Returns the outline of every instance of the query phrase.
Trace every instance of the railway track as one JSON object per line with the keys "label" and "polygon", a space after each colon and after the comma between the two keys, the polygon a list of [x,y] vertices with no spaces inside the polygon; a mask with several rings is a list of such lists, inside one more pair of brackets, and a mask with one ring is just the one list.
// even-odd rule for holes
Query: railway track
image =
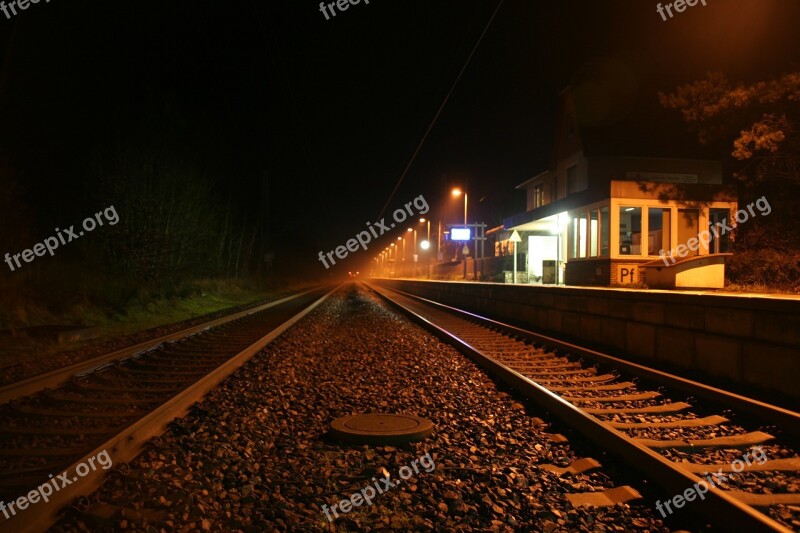
{"label": "railway track", "polygon": [[[0,501],[9,502],[0,515],[0,531],[42,531],[52,523],[59,509],[78,496],[88,494],[100,485],[106,468],[97,468],[93,461],[102,456],[105,464],[129,461],[138,454],[143,443],[164,431],[169,422],[184,415],[193,404],[284,331],[324,301],[336,288],[328,286],[306,291],[154,340],[0,388]],[[32,491],[48,482],[58,488],[44,501]]]}
{"label": "railway track", "polygon": [[[665,518],[673,512],[694,514],[704,524],[709,523],[727,530],[790,531],[800,527],[800,455],[796,444],[800,429],[800,414],[555,339],[530,332],[416,296],[367,284],[368,288],[474,360],[496,378],[533,400],[588,438],[662,487],[676,508],[659,509]],[[702,498],[686,489],[708,486]],[[782,493],[772,493],[777,480],[782,483]],[[689,495],[676,501],[671,495]],[[756,461],[755,450],[762,452]]]}

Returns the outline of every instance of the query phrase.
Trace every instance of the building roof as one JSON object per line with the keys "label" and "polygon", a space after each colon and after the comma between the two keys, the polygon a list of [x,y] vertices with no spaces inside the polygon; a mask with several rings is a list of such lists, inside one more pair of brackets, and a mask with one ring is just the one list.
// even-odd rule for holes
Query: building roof
{"label": "building roof", "polygon": [[592,113],[586,110],[603,105],[588,95],[576,101],[576,119],[586,157],[630,157],[719,160],[721,155],[717,150],[700,144],[695,134],[688,131],[679,114],[674,111],[663,108],[658,101],[657,94],[639,92],[627,109],[623,109],[613,116],[598,123],[591,120]]}
{"label": "building roof", "polygon": [[521,189],[525,188],[528,184],[546,175],[550,172],[550,170],[546,170],[528,179],[522,183],[516,186],[515,185],[515,189]]}
{"label": "building roof", "polygon": [[717,149],[699,144],[695,134],[688,131],[679,114],[662,106],[658,100],[658,88],[649,87],[627,92],[611,85],[595,84],[584,84],[577,87],[568,87],[559,94],[559,111],[557,115],[550,168],[516,186],[520,189],[556,168],[562,135],[569,114],[573,115],[579,145],[586,157],[622,157],[709,160],[719,161],[722,157]]}

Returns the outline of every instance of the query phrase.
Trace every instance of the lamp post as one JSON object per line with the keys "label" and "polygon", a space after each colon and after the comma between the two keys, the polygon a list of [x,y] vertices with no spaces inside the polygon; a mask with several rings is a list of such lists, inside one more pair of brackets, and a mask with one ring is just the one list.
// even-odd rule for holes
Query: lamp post
{"label": "lamp post", "polygon": [[[460,187],[454,187],[450,194],[457,198],[463,194],[464,196],[464,226],[468,225],[467,224],[467,193],[466,188],[463,192]],[[467,278],[467,257],[465,253],[464,258],[464,277]],[[458,248],[456,248],[456,256],[458,256]],[[466,244],[463,246],[467,246]]]}
{"label": "lamp post", "polygon": [[[463,191],[464,199],[464,223],[466,226],[468,220],[467,216],[468,196],[466,192],[467,191]],[[452,196],[457,197],[461,196],[462,192],[461,188],[455,187],[451,192]]]}
{"label": "lamp post", "polygon": [[405,277],[406,273],[406,266],[405,268],[406,260],[405,239],[402,237],[398,237],[397,240],[402,242],[402,254],[400,254],[400,245],[398,245],[398,252],[401,256],[400,260],[402,265],[401,270],[401,276]]}
{"label": "lamp post", "polygon": [[[463,191],[457,187],[453,188],[451,192],[452,196],[457,197],[464,195],[464,224],[466,228],[468,222],[467,211],[468,202],[468,198],[466,190]],[[468,253],[465,253],[463,258],[464,264],[464,277],[466,280],[467,264],[467,259]],[[468,244],[464,243],[464,249],[468,251]],[[477,246],[476,248],[476,255],[477,253]],[[472,260],[475,261],[475,259]]]}
{"label": "lamp post", "polygon": [[512,234],[509,239],[513,246],[513,266],[512,283],[515,284],[517,283],[517,255],[518,251],[517,249],[518,243],[522,240],[517,230],[514,230]]}
{"label": "lamp post", "polygon": [[430,280],[430,271],[431,267],[430,262],[430,254],[428,251],[431,245],[429,240],[423,240],[420,244],[420,248],[425,251],[428,258],[426,262],[426,277]]}
{"label": "lamp post", "polygon": [[427,241],[430,242],[430,219],[420,218],[420,224],[424,224],[427,223]]}
{"label": "lamp post", "polygon": [[441,251],[442,243],[442,233],[441,220],[438,221],[437,240],[437,246],[436,250],[437,254],[437,261],[441,261],[445,258]]}
{"label": "lamp post", "polygon": [[420,218],[419,223],[422,224],[427,224],[427,238],[420,242],[420,248],[427,253],[425,255],[426,259],[425,263],[426,269],[426,277],[430,278],[431,259],[429,250],[431,246],[430,237],[431,223],[430,219]]}
{"label": "lamp post", "polygon": [[411,249],[412,251],[412,277],[416,277],[417,273],[417,233],[416,228],[410,227],[406,231],[413,234],[413,245]]}
{"label": "lamp post", "polygon": [[562,260],[563,256],[562,251],[562,233],[568,228],[569,220],[569,216],[568,212],[563,212],[557,215],[557,230],[558,234],[557,247],[556,276],[556,285],[562,284],[563,280],[562,271]]}

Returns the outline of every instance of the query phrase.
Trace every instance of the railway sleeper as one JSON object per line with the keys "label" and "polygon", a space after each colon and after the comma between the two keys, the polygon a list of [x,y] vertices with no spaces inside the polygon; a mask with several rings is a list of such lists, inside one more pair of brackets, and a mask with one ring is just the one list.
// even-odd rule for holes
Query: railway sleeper
{"label": "railway sleeper", "polygon": [[638,438],[632,438],[635,442],[648,447],[658,449],[687,449],[718,447],[729,448],[743,448],[763,444],[775,438],[771,435],[760,431],[755,431],[731,436],[717,437],[709,439],[699,439],[679,440],[675,439],[665,440]]}
{"label": "railway sleeper", "polygon": [[634,422],[630,423],[614,422],[607,422],[607,425],[616,429],[635,429],[658,428],[684,428],[710,426],[723,424],[729,421],[727,418],[718,415],[706,416],[708,417],[681,420],[666,422]]}
{"label": "railway sleeper", "polygon": [[608,415],[623,414],[627,415],[644,414],[671,414],[679,412],[692,407],[690,404],[683,402],[671,402],[659,405],[640,407],[612,408],[583,408],[584,412],[594,415]]}
{"label": "railway sleeper", "polygon": [[586,402],[597,402],[610,403],[632,401],[640,401],[653,399],[661,397],[661,393],[654,391],[647,391],[641,393],[617,396],[579,396],[561,396],[565,400],[573,403]]}

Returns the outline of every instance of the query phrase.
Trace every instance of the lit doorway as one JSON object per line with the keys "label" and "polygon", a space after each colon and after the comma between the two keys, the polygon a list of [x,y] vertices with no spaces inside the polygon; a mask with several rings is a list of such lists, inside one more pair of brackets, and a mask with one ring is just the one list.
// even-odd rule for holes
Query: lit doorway
{"label": "lit doorway", "polygon": [[528,263],[527,267],[529,279],[529,283],[548,284],[556,284],[558,280],[558,236],[553,235],[543,236],[534,236],[528,236]]}

